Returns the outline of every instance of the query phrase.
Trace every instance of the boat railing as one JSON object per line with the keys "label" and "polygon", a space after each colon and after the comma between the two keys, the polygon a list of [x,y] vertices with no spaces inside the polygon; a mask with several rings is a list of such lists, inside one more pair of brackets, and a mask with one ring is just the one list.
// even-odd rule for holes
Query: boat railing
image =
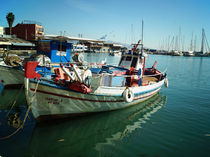
{"label": "boat railing", "polygon": [[48,67],[53,67],[60,66],[60,64],[66,65],[64,66],[68,68],[69,66],[70,68],[70,64],[74,64],[75,65],[79,68],[90,68],[99,67],[99,68],[103,66],[103,65],[107,65],[106,64],[100,63],[92,63],[84,62],[86,63],[74,62],[69,63],[63,62],[64,63],[60,62],[62,63],[49,63],[45,65]]}
{"label": "boat railing", "polygon": [[96,76],[100,77],[101,75],[106,76],[119,77],[123,77],[127,78],[130,77],[134,77],[140,79],[138,78],[150,77],[154,77],[160,75],[165,75],[167,71],[167,69],[163,70],[165,71],[156,74],[146,75],[140,76],[142,75],[138,76],[140,75],[130,75],[118,74],[114,74],[106,73],[96,74]]}
{"label": "boat railing", "polygon": [[[91,83],[92,88],[95,89],[99,87],[99,86],[116,87],[124,87],[128,85],[129,79],[132,80],[138,81],[140,79],[144,80],[144,79],[148,78],[162,76],[160,77],[161,79],[163,75],[164,77],[166,73],[166,69],[164,72],[161,72],[157,74],[145,75],[130,75],[122,74],[110,73],[106,72],[98,74],[92,74]],[[78,63],[74,62],[76,63],[70,63],[77,65],[78,68],[85,69],[89,69],[94,67],[99,68],[101,68],[103,64],[104,65],[106,64],[94,63],[89,63],[86,65],[78,65]],[[50,65],[54,65],[55,67],[60,66],[60,63],[55,63]],[[70,65],[69,64],[65,64],[66,66],[64,67],[70,67]],[[46,75],[49,72],[45,72]]]}
{"label": "boat railing", "polygon": [[144,80],[148,80],[148,79],[153,77],[154,78],[160,76],[160,80],[158,79],[156,80],[160,81],[162,79],[166,76],[166,70],[163,72],[161,72],[157,74],[147,75],[140,76],[138,75],[126,75],[112,74],[106,73],[98,74],[94,74],[92,78],[92,87],[104,86],[111,87],[124,87],[128,85],[129,80],[132,80],[138,82],[139,79]]}

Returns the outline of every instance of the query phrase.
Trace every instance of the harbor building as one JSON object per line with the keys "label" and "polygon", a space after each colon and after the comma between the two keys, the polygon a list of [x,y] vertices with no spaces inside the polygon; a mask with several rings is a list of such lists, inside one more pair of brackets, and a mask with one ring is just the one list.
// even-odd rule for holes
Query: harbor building
{"label": "harbor building", "polygon": [[[14,35],[18,38],[20,38],[26,40],[32,41],[37,40],[44,35],[44,29],[42,25],[40,23],[32,21],[23,21],[23,22],[18,24],[14,27],[12,27],[12,35]],[[10,35],[10,31],[9,27],[6,27],[5,29],[5,33],[6,35]]]}
{"label": "harbor building", "polygon": [[[54,39],[59,40],[61,38],[65,38],[66,40],[70,40],[73,44],[73,50],[78,50],[77,52],[82,52],[84,51],[80,51],[77,49],[81,49],[85,51],[84,52],[92,53],[112,53],[120,51],[123,49],[123,45],[118,43],[107,42],[105,41],[93,39],[83,38],[77,37],[73,37],[67,36],[63,37],[55,35],[46,35],[42,38],[46,39],[50,39],[50,40]],[[77,48],[79,44],[79,48],[75,49],[76,46]]]}
{"label": "harbor building", "polygon": [[88,47],[82,44],[73,44],[72,47],[72,52],[78,53],[81,52],[87,52],[88,51]]}
{"label": "harbor building", "polygon": [[94,42],[90,41],[86,40],[88,41],[82,41],[84,44],[85,45],[87,46],[90,51],[90,52],[99,53],[112,53],[118,51],[122,51],[120,50],[124,47],[122,45],[117,43],[113,43],[102,41],[98,40],[100,41],[96,41]]}
{"label": "harbor building", "polygon": [[6,52],[12,54],[24,55],[28,55],[31,54],[36,53],[35,46],[35,44],[29,41],[24,40],[19,38],[14,37],[16,36],[5,35],[1,35],[0,38],[0,56],[1,56]]}

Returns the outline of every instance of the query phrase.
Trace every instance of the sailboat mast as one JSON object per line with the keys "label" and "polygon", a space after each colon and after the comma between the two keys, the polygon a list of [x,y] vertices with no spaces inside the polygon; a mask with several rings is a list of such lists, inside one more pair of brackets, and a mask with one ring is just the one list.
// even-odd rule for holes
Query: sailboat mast
{"label": "sailboat mast", "polygon": [[142,19],[142,36],[141,39],[142,37],[141,41],[142,43],[141,46],[142,44],[141,49],[141,55],[143,55],[143,31],[144,21]]}
{"label": "sailboat mast", "polygon": [[143,56],[143,26],[144,26],[144,21],[142,20],[142,40],[141,41],[142,41],[142,44],[141,44],[142,46],[141,46],[141,56],[143,56],[143,69],[142,68],[143,72],[142,72],[142,76],[144,75],[144,72],[145,72],[145,56]]}
{"label": "sailboat mast", "polygon": [[204,37],[205,35],[203,27],[202,30],[202,37],[201,48],[201,52],[203,55],[204,47]]}
{"label": "sailboat mast", "polygon": [[194,45],[194,50],[196,53],[196,44],[197,36],[195,34]]}

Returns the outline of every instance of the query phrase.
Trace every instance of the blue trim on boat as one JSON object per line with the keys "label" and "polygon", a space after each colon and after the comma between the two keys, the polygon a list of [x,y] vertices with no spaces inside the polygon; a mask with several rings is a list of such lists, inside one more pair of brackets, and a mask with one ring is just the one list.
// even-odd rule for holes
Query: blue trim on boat
{"label": "blue trim on boat", "polygon": [[[133,94],[136,95],[139,96],[137,95],[148,93],[156,90],[160,88],[161,88],[161,86],[157,86],[159,87],[153,89],[142,92],[136,93]],[[107,95],[99,94],[95,94],[93,95],[100,96],[111,96],[118,97],[122,97],[122,95]],[[90,94],[92,94],[91,92]]]}
{"label": "blue trim on boat", "polygon": [[161,88],[161,86],[158,86],[158,87],[144,92],[134,93],[134,95],[138,95],[151,92],[158,89],[159,88]]}

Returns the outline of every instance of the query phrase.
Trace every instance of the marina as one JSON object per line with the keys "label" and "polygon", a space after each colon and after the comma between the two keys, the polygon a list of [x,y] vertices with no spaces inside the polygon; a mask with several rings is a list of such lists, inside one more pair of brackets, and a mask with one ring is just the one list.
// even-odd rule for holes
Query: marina
{"label": "marina", "polygon": [[63,1],[59,3],[55,1],[20,1],[15,0],[1,2],[0,25],[0,157],[67,157],[71,156],[82,157],[209,157],[210,139],[210,49],[209,45],[210,35],[209,8],[210,2],[195,0],[191,2],[185,1],[126,1],[112,0],[100,1],[91,0]]}
{"label": "marina", "polygon": [[[210,111],[208,105],[210,101],[209,96],[209,81],[204,78],[209,77],[207,66],[210,66],[209,58],[192,57],[194,58],[171,56],[149,55],[148,58],[147,66],[151,66],[155,61],[165,63],[163,64],[157,64],[158,68],[163,70],[167,66],[168,76],[170,83],[169,88],[163,88],[160,93],[149,99],[132,107],[116,111],[100,113],[88,116],[84,116],[79,118],[68,119],[38,124],[37,125],[31,113],[30,113],[23,129],[12,137],[6,140],[0,141],[1,156],[43,156],[57,154],[60,156],[72,155],[77,156],[99,156],[100,154],[104,156],[126,156],[129,154],[136,156],[147,154],[149,156],[208,156],[209,142],[209,115]],[[8,118],[6,115],[10,109],[15,99],[17,99],[17,103],[11,113],[19,113],[21,122],[27,109],[27,104],[25,99],[24,88],[19,95],[20,90],[5,89],[1,95],[1,131],[1,137],[6,136],[17,129],[8,124]],[[119,61],[120,57],[114,57],[103,53],[100,57],[101,61],[107,58],[108,63],[112,64]],[[85,58],[90,62],[94,62],[98,58],[97,54],[85,54]],[[181,68],[186,66],[186,69]],[[175,67],[174,65],[180,65]]]}

